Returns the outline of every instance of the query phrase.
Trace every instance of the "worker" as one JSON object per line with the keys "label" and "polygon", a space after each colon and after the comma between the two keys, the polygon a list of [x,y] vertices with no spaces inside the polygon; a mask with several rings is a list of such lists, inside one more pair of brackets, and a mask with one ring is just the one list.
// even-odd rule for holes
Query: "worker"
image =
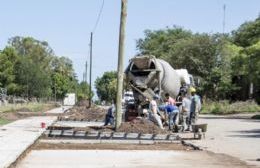
{"label": "worker", "polygon": [[[176,127],[178,128],[177,125],[176,121],[179,111],[178,107],[175,105],[174,105],[169,104],[165,106],[165,110],[168,116],[168,120],[169,130],[172,130],[173,129],[173,125],[175,129]],[[178,129],[176,129],[175,130],[177,133]]]}
{"label": "worker", "polygon": [[109,106],[107,113],[105,117],[105,122],[104,126],[105,126],[109,125],[107,124],[114,125],[114,120],[115,106],[113,103],[110,108]]}
{"label": "worker", "polygon": [[163,126],[161,118],[158,114],[159,112],[158,106],[156,100],[160,99],[159,98],[159,96],[155,95],[151,100],[150,98],[149,111],[149,115],[150,113],[149,117],[151,121],[156,122],[158,126],[162,129],[164,129]]}
{"label": "worker", "polygon": [[201,109],[201,102],[200,98],[196,93],[196,89],[192,87],[190,88],[191,98],[190,114],[189,117],[189,126],[193,124],[196,124],[198,117],[199,112]]}
{"label": "worker", "polygon": [[169,93],[166,93],[165,96],[167,103],[167,104],[174,105],[176,104],[175,98],[174,100],[172,97],[170,97]]}
{"label": "worker", "polygon": [[187,96],[187,94],[182,94],[182,102],[180,116],[180,123],[182,126],[182,130],[189,131],[190,131],[190,125],[188,121],[190,113],[191,101]]}

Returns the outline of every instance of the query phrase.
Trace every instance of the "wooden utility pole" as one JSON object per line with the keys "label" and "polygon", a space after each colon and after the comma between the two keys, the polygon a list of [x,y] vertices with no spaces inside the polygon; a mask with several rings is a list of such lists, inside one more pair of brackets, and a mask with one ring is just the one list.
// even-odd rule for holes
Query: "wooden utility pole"
{"label": "wooden utility pole", "polygon": [[117,71],[118,69],[117,76],[117,89],[116,108],[116,122],[115,127],[116,131],[120,126],[122,121],[122,100],[123,82],[123,72],[124,54],[125,32],[125,28],[127,12],[127,0],[121,0],[121,13],[120,22],[119,41],[118,60],[118,66]]}
{"label": "wooden utility pole", "polygon": [[89,109],[91,107],[92,99],[91,95],[92,85],[92,46],[93,32],[91,32],[90,43],[90,68],[89,83]]}
{"label": "wooden utility pole", "polygon": [[86,70],[85,71],[85,81],[87,84],[87,79],[88,67],[88,62],[86,60],[85,66]]}

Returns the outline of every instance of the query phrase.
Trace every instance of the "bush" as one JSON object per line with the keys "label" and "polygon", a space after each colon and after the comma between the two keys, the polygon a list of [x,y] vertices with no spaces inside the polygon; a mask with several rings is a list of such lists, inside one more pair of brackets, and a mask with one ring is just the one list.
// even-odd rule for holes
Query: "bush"
{"label": "bush", "polygon": [[227,100],[223,100],[225,101],[211,102],[206,102],[203,104],[201,113],[206,114],[229,114],[242,113],[259,112],[260,112],[260,106],[253,101],[247,101],[243,102],[241,101],[233,103],[230,104]]}

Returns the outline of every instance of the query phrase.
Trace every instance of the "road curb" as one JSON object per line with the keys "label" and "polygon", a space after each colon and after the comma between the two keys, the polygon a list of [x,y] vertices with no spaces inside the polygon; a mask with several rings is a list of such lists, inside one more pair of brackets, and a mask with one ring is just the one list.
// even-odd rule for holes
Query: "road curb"
{"label": "road curb", "polygon": [[184,146],[188,146],[193,148],[195,150],[204,150],[202,148],[190,142],[188,142],[185,140],[181,140],[181,142]]}

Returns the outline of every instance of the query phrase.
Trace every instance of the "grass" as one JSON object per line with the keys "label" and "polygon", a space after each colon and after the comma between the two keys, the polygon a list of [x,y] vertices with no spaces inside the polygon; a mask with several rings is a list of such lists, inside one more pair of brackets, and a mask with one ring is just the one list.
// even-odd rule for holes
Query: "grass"
{"label": "grass", "polygon": [[247,113],[260,112],[260,106],[256,103],[252,101],[246,101],[244,102],[240,101],[233,103],[230,104],[226,99],[225,101],[213,102],[207,102],[203,104],[201,113],[204,114],[217,114],[221,115],[228,114],[245,113]]}
{"label": "grass", "polygon": [[0,113],[3,112],[15,112],[19,111],[34,112],[38,112],[45,111],[52,108],[57,107],[53,104],[37,103],[28,103],[24,104],[19,104],[13,105],[15,104],[9,104],[4,106],[0,106]]}
{"label": "grass", "polygon": [[0,126],[3,125],[10,123],[11,121],[8,120],[3,118],[0,118]]}

